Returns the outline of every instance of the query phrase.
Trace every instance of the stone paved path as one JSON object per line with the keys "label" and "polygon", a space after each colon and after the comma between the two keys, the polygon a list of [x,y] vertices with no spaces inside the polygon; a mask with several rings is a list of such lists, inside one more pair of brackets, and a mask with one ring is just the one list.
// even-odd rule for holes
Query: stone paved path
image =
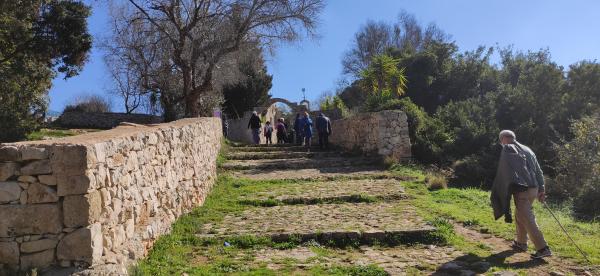
{"label": "stone paved path", "polygon": [[[286,180],[282,185],[269,186],[269,190],[259,190],[242,196],[237,200],[250,206],[242,212],[229,214],[219,223],[204,224],[197,236],[207,238],[223,238],[239,236],[265,236],[277,241],[301,240],[305,243],[301,246],[283,250],[268,248],[232,253],[231,258],[244,261],[248,267],[266,267],[273,270],[286,269],[281,274],[305,275],[313,266],[360,266],[375,265],[383,269],[390,275],[475,275],[479,273],[495,274],[488,271],[490,264],[483,259],[467,254],[449,246],[436,246],[434,237],[437,230],[418,215],[403,187],[402,182],[413,179],[409,176],[399,176],[382,169],[375,159],[354,157],[332,152],[307,152],[304,148],[293,146],[241,146],[232,148],[227,155],[229,160],[221,167],[234,177],[255,180]],[[548,275],[552,272],[571,274],[581,274],[565,265],[553,257],[548,263],[530,268],[533,275]],[[486,245],[493,241],[501,254],[506,252],[506,241],[496,238],[479,236],[468,229],[455,226],[457,232],[469,239],[480,240]],[[210,253],[197,251],[194,256],[197,263],[210,263]],[[518,261],[528,259],[528,255],[524,253],[511,253],[510,259]],[[356,244],[352,247],[331,247],[322,245],[342,244],[350,241]],[[295,267],[290,271],[290,262]],[[508,273],[501,275],[517,275]]]}

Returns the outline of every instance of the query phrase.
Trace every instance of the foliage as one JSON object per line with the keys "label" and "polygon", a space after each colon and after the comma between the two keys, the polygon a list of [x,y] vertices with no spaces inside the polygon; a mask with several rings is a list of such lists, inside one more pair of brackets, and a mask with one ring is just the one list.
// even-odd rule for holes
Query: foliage
{"label": "foliage", "polygon": [[558,146],[558,169],[559,173],[555,183],[549,189],[549,194],[553,197],[567,199],[573,199],[574,209],[575,214],[580,218],[593,219],[600,217],[600,203],[598,199],[600,196],[600,115],[596,115],[591,117],[585,117],[573,123],[571,128],[574,135],[573,139],[564,145]]}
{"label": "foliage", "polygon": [[384,54],[373,56],[373,59],[369,67],[365,69],[361,72],[361,85],[362,89],[376,96],[390,97],[392,95],[402,96],[406,87],[407,80],[404,74],[404,68],[399,68],[398,65],[400,60]]}
{"label": "foliage", "polygon": [[233,118],[239,118],[243,117],[244,112],[251,110],[255,107],[265,103],[270,99],[269,91],[272,86],[272,75],[268,74],[264,62],[261,57],[260,62],[260,68],[258,69],[254,68],[252,64],[246,63],[240,65],[240,71],[247,77],[236,84],[226,85],[223,90],[224,99],[223,108],[226,113]]}
{"label": "foliage", "polygon": [[320,106],[320,110],[326,114],[327,115],[331,117],[334,113],[336,117],[343,118],[348,117],[350,112],[349,110],[344,103],[344,101],[337,95],[333,96],[326,96],[323,100]]}
{"label": "foliage", "polygon": [[88,33],[86,20],[90,13],[90,8],[79,1],[38,1],[0,1],[0,81],[2,88],[0,95],[0,126],[3,130],[0,135],[0,142],[7,142],[21,140],[29,133],[38,128],[45,115],[47,107],[47,92],[51,86],[51,81],[57,73],[64,73],[65,78],[71,77],[78,74],[86,60],[87,54],[91,48],[91,37]]}
{"label": "foliage", "polygon": [[111,103],[106,99],[100,96],[96,95],[88,95],[90,96],[83,97],[78,99],[73,103],[66,106],[63,112],[76,112],[97,113],[105,113],[111,111]]}
{"label": "foliage", "polygon": [[425,181],[427,185],[429,190],[447,189],[447,179],[444,177],[439,175],[433,174],[428,174],[425,179]]}

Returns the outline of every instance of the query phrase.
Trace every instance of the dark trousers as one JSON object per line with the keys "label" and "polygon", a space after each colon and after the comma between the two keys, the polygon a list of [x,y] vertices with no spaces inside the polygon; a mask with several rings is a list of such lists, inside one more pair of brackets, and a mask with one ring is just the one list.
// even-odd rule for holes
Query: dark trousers
{"label": "dark trousers", "polygon": [[296,144],[301,145],[302,145],[304,138],[304,137],[301,133],[297,132],[296,135]]}
{"label": "dark trousers", "polygon": [[328,149],[329,147],[329,143],[328,138],[329,134],[325,133],[319,133],[319,148],[322,149]]}

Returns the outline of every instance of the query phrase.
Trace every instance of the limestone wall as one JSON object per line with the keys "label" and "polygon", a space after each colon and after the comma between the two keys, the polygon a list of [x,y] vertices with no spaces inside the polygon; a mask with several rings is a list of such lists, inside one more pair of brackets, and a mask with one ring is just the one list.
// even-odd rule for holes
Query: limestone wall
{"label": "limestone wall", "polygon": [[401,160],[410,158],[411,154],[407,118],[404,112],[400,111],[389,110],[375,113],[364,113],[353,116],[349,118],[332,121],[332,134],[330,137],[330,143],[348,150],[359,150],[369,155],[378,155],[386,157],[390,157],[396,160]]}
{"label": "limestone wall", "polygon": [[[229,119],[228,122],[229,126],[228,137],[229,140],[239,142],[250,144],[253,144],[252,132],[248,127],[248,123],[252,114],[252,111],[246,111],[243,117],[238,119]],[[272,123],[276,120],[275,116],[276,114],[276,110],[274,105],[267,108],[259,107],[254,108],[262,118],[263,122],[269,121]],[[264,127],[264,122],[261,127],[260,144],[266,144],[266,139],[264,133],[262,132]],[[272,138],[272,142],[276,143],[276,136],[274,131]]]}
{"label": "limestone wall", "polygon": [[154,124],[162,122],[162,118],[158,116],[142,114],[111,113],[93,113],[73,111],[65,112],[52,124],[60,127],[71,128],[82,128],[105,129],[111,129],[123,122],[127,122],[139,124]]}
{"label": "limestone wall", "polygon": [[0,145],[0,272],[17,269],[44,268],[52,265],[66,267],[101,264],[122,263],[144,256],[157,238],[168,231],[175,219],[195,206],[202,204],[216,177],[216,161],[222,135],[221,124],[218,118],[182,119],[175,122],[150,127],[142,126],[125,126],[106,131],[55,140]]}

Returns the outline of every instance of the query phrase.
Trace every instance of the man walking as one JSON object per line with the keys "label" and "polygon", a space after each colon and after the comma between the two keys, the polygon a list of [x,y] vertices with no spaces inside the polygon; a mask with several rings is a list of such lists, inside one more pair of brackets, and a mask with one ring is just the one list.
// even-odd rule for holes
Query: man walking
{"label": "man walking", "polygon": [[255,112],[254,110],[248,123],[248,128],[252,130],[252,136],[254,144],[259,144],[260,142],[260,134],[261,124],[260,119],[256,111]]}
{"label": "man walking", "polygon": [[322,113],[320,113],[316,120],[316,126],[319,138],[319,148],[322,149],[328,149],[329,146],[328,141],[328,137],[331,133],[331,123],[329,118],[327,117]]}
{"label": "man walking", "polygon": [[516,250],[525,252],[527,249],[527,242],[528,236],[532,241],[537,251],[530,256],[536,259],[551,256],[552,253],[545,239],[536,222],[532,207],[533,202],[537,199],[543,203],[545,199],[545,189],[543,173],[533,151],[528,147],[517,142],[514,132],[507,130],[502,130],[499,135],[500,142],[502,145],[502,151],[495,180],[493,185],[491,197],[495,220],[504,215],[507,223],[512,221],[510,209],[510,204],[511,194],[514,199],[515,203],[516,238],[513,242],[512,247]]}
{"label": "man walking", "polygon": [[304,117],[302,120],[303,132],[304,140],[305,148],[306,146],[308,152],[310,152],[311,143],[313,132],[312,128],[313,126],[313,122],[310,118],[309,113],[305,111],[304,113]]}

